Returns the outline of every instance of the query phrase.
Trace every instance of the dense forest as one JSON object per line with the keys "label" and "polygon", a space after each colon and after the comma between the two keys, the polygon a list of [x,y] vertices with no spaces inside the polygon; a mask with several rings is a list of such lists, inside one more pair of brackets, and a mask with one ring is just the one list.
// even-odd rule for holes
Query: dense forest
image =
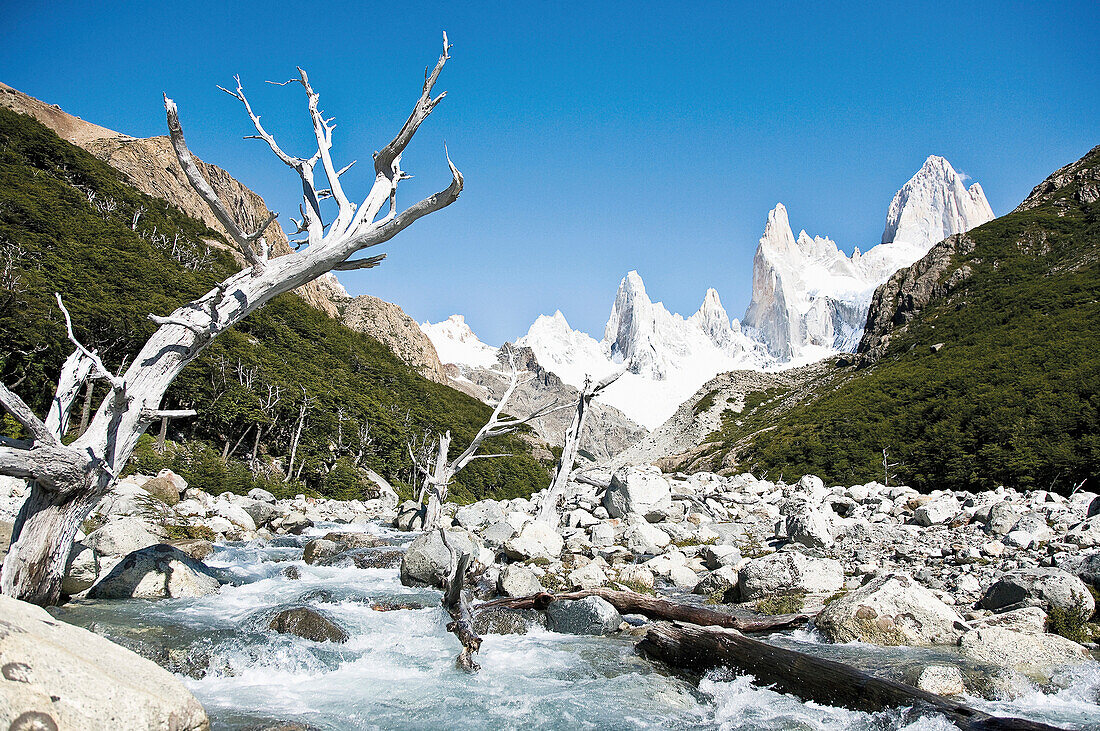
{"label": "dense forest", "polygon": [[934,300],[891,344],[883,357],[868,367],[852,366],[847,358],[822,380],[813,397],[794,401],[781,392],[754,394],[743,413],[726,412],[721,430],[710,437],[718,461],[734,449],[738,468],[795,478],[809,472],[843,484],[889,479],[925,490],[941,488],[977,490],[1002,486],[1070,492],[1084,481],[1089,489],[1100,490],[1100,267],[1100,207],[1095,192],[1100,174],[1100,147],[1084,158],[1078,180],[1047,194],[1036,207],[1011,213],[968,232],[975,249],[956,254],[948,273],[966,264],[972,275],[948,296]]}
{"label": "dense forest", "polygon": [[[164,408],[195,408],[199,416],[170,422],[167,443],[160,449],[155,426],[143,439],[128,469],[149,473],[168,466],[208,492],[245,491],[259,485],[282,495],[305,491],[345,499],[364,496],[363,468],[372,469],[407,491],[413,476],[409,450],[423,447],[433,434],[449,428],[461,450],[488,416],[491,409],[471,397],[421,377],[376,340],[347,328],[290,293],[277,298],[217,339],[180,377],[167,394]],[[215,233],[162,200],[145,195],[128,185],[120,173],[28,117],[0,108],[0,340],[0,378],[40,413],[46,413],[61,364],[72,350],[54,294],[62,296],[80,341],[97,350],[111,368],[121,368],[155,328],[148,314],[162,315],[208,290],[239,267]],[[515,456],[475,462],[458,474],[451,494],[458,500],[522,496],[547,486],[547,466],[533,458],[527,440],[515,435],[493,439],[487,448]],[[107,391],[103,384],[78,399],[78,411],[94,410]],[[2,433],[17,438],[20,426],[6,416]],[[72,422],[78,431],[83,418],[77,413]]]}

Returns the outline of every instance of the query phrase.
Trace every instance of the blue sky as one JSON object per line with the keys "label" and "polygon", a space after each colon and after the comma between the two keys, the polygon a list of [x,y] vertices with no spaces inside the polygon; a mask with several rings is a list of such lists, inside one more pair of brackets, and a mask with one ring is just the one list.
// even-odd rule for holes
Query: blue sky
{"label": "blue sky", "polygon": [[326,112],[337,117],[336,157],[362,163],[345,177],[345,188],[366,195],[371,153],[391,138],[417,97],[424,67],[434,62],[445,29],[455,46],[438,88],[450,92],[405,153],[405,168],[416,175],[399,193],[405,204],[447,184],[443,142],[466,177],[466,190],[455,205],[422,221],[391,243],[383,267],[341,276],[349,290],[395,301],[420,321],[462,312],[482,338],[495,344],[523,333],[536,315],[561,308],[573,325],[600,337],[619,279],[631,268],[640,271],[653,298],[686,315],[698,308],[707,287],[717,287],[731,315],[741,316],[749,299],[752,255],[769,209],[779,200],[787,206],[794,228],[832,237],[846,250],[878,243],[890,197],[930,154],[940,154],[983,185],[997,215],[1009,212],[1043,177],[1100,142],[1100,4],[1093,2],[1029,3],[415,3],[50,3],[46,8],[1,0],[0,80],[96,123],[141,137],[165,133],[161,92],[176,98],[193,150],[257,190],[284,219],[297,212],[297,179],[257,141],[241,141],[250,128],[237,102],[216,89],[239,73],[252,102],[287,149],[308,154],[311,133],[301,89],[263,84],[292,77],[296,64],[306,67]]}

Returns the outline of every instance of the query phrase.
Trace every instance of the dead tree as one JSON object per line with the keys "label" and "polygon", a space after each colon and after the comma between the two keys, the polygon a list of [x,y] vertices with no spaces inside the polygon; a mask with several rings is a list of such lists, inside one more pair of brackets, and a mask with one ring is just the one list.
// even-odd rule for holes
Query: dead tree
{"label": "dead tree", "polygon": [[688,622],[702,626],[714,626],[746,632],[768,632],[802,625],[816,616],[817,611],[749,618],[700,606],[679,603],[634,592],[603,588],[595,588],[556,594],[544,592],[524,597],[507,598],[481,603],[475,607],[475,612],[495,607],[504,607],[512,609],[533,609],[543,611],[554,601],[565,600],[577,600],[592,596],[600,597],[611,604],[622,614],[639,614],[657,620]]}
{"label": "dead tree", "polygon": [[444,586],[443,606],[453,620],[447,625],[447,630],[455,635],[462,645],[463,649],[455,661],[458,667],[469,672],[475,672],[481,668],[472,657],[479,651],[482,639],[474,629],[473,618],[468,598],[464,590],[465,577],[472,557],[468,552],[459,553],[449,541],[445,529],[439,528],[441,540],[450,553],[450,570]]}
{"label": "dead tree", "polygon": [[[455,474],[473,460],[509,456],[509,454],[477,454],[485,439],[514,432],[528,422],[559,410],[570,407],[570,405],[559,406],[549,405],[543,406],[523,418],[510,418],[502,415],[504,409],[517,387],[521,383],[513,352],[509,350],[510,381],[485,425],[479,430],[465,450],[452,460],[448,460],[451,438],[450,431],[446,432],[438,438],[435,458],[431,467],[417,465],[424,478],[422,494],[426,493],[427,505],[424,516],[424,531],[430,531],[437,527],[448,493],[449,485]],[[416,459],[410,448],[410,454]]]}
{"label": "dead tree", "polygon": [[[49,413],[43,421],[14,393],[0,384],[0,403],[22,426],[30,438],[20,442],[5,440],[0,448],[0,474],[29,479],[32,489],[15,522],[12,544],[0,575],[2,593],[38,604],[56,604],[73,539],[84,518],[113,484],[147,427],[160,417],[162,396],[176,377],[215,337],[276,296],[296,288],[332,270],[351,270],[376,266],[385,255],[351,258],[359,251],[385,243],[423,216],[439,211],[456,200],[463,187],[463,176],[448,159],[452,180],[448,187],[399,212],[396,201],[398,183],[409,176],[400,167],[401,157],[414,134],[446,94],[432,95],[433,88],[449,56],[450,47],[444,34],[442,55],[424,80],[420,96],[397,136],[374,154],[374,183],[358,207],[343,190],[339,176],[349,168],[337,169],[331,155],[334,125],[319,110],[318,97],[303,69],[291,83],[300,83],[306,94],[317,150],[308,159],[287,154],[259,121],[237,80],[236,90],[227,92],[241,102],[257,133],[279,159],[298,174],[303,190],[302,217],[294,234],[306,234],[298,251],[270,260],[264,234],[275,214],[250,233],[242,229],[204,176],[186,144],[175,103],[164,97],[171,144],[186,177],[233,239],[247,266],[215,286],[210,292],[165,316],[149,315],[158,327],[123,373],[113,373],[96,354],[78,342],[69,323],[68,334],[76,349],[64,364]],[[110,389],[85,432],[70,444],[63,443],[69,411],[81,386],[90,376],[106,380]],[[324,221],[320,202],[330,196],[339,208],[334,220]],[[328,187],[322,188],[315,183],[315,168],[320,162]]]}
{"label": "dead tree", "polygon": [[576,410],[570,425],[566,433],[562,453],[557,463],[554,475],[544,498],[537,518],[556,527],[559,521],[559,504],[563,497],[573,469],[585,424],[593,398],[620,378],[627,371],[623,369],[614,373],[595,383],[587,376],[577,401]]}
{"label": "dead tree", "polygon": [[960,728],[972,731],[1056,731],[1056,727],[1023,719],[994,717],[956,700],[925,691],[896,681],[875,677],[849,665],[765,643],[726,629],[707,628],[679,623],[658,623],[649,629],[637,648],[641,654],[674,667],[702,673],[717,667],[727,667],[751,673],[756,682],[816,703],[872,712],[893,708],[912,708],[916,711],[941,714]]}

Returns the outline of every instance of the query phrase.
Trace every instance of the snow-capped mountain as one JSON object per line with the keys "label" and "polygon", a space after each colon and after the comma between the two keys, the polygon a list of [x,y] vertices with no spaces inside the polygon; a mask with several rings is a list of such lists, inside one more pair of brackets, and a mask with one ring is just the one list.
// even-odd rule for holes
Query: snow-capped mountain
{"label": "snow-capped mountain", "polygon": [[[551,316],[540,316],[515,344],[532,349],[539,364],[572,386],[581,387],[586,377],[600,378],[629,364],[629,371],[601,395],[600,400],[623,411],[631,419],[651,429],[659,425],[703,383],[722,372],[739,368],[760,368],[779,364],[761,346],[744,335],[735,319],[732,324],[715,290],[708,290],[699,311],[688,318],[669,312],[662,303],[651,301],[640,276],[633,271],[621,280],[602,342],[571,328],[561,311]],[[478,341],[459,315],[442,323],[422,325],[444,362],[476,367],[491,367],[496,361],[497,350]]]}
{"label": "snow-capped mountain", "polygon": [[850,351],[859,343],[873,291],[896,271],[917,261],[935,244],[953,234],[963,232],[994,218],[981,186],[975,183],[967,190],[961,178],[944,158],[931,155],[920,169],[893,198],[887,216],[883,242],[863,253],[857,248],[849,258],[828,237],[810,237],[804,230],[795,239],[782,203],[770,212],[754,258],[752,298],[744,320],[748,333],[766,345],[769,352],[787,362],[801,363],[812,361],[834,351]]}
{"label": "snow-capped mountain", "polygon": [[488,368],[496,365],[498,348],[490,346],[479,340],[466,323],[462,315],[455,314],[450,316],[447,320],[434,324],[427,322],[421,323],[420,327],[432,342],[442,363],[462,364]]}
{"label": "snow-capped mountain", "polygon": [[[587,377],[599,378],[626,364],[630,370],[598,398],[651,430],[660,425],[696,390],[719,373],[736,369],[771,370],[808,363],[839,351],[852,351],[860,340],[873,290],[897,270],[914,262],[945,237],[968,230],[994,217],[978,183],[968,188],[946,160],[933,155],[892,199],[882,242],[862,254],[858,248],[849,257],[828,237],[793,234],[785,207],[780,203],[770,212],[754,258],[752,298],[743,323],[729,317],[716,290],[708,288],[699,311],[686,318],[651,300],[639,273],[631,271],[620,282],[601,341],[571,328],[562,312],[540,316],[516,344],[530,348],[541,366],[578,388]],[[494,368],[499,350],[479,341],[459,314],[441,323],[421,325],[445,363]]]}

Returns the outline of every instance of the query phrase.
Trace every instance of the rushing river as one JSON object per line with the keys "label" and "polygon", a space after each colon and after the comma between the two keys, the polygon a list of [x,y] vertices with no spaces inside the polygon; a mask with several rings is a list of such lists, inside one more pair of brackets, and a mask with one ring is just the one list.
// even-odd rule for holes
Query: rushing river
{"label": "rushing river", "polygon": [[[454,668],[459,643],[446,630],[438,592],[401,586],[397,569],[367,569],[313,566],[301,562],[301,545],[308,537],[220,547],[205,561],[232,582],[215,595],[199,599],[76,603],[57,611],[59,617],[98,632],[151,656],[177,672],[206,708],[215,729],[255,729],[274,722],[294,722],[316,729],[592,728],[597,729],[954,729],[941,718],[913,718],[902,712],[868,714],[806,704],[790,696],[754,687],[746,677],[711,675],[697,684],[666,672],[637,656],[631,639],[561,635],[537,628],[525,635],[486,635],[478,659],[483,669],[473,677]],[[1023,716],[1073,728],[1100,729],[1100,672],[1096,664],[1062,681],[1063,689],[1047,694],[1031,688],[1011,702],[973,702],[988,712]],[[352,635],[346,644],[317,643],[267,630],[263,621],[275,610],[304,604],[323,610]],[[890,671],[921,658],[916,650],[824,645],[803,631],[772,637],[777,642],[841,659],[859,659],[864,668]],[[376,611],[378,604],[424,604],[426,608]],[[410,536],[367,525],[369,531],[405,542]],[[295,566],[301,579],[289,580],[282,570]]]}

